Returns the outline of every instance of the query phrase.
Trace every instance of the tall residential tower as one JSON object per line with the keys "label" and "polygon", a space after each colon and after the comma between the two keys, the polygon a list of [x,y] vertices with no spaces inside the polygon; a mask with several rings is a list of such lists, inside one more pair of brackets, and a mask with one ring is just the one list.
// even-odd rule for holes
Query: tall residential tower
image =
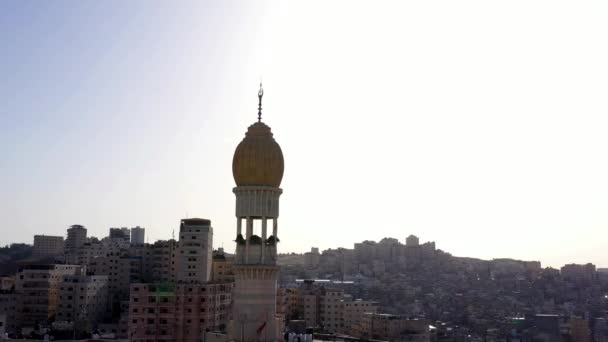
{"label": "tall residential tower", "polygon": [[177,277],[178,282],[192,284],[197,283],[201,284],[211,281],[213,228],[211,226],[211,221],[206,219],[195,218],[181,219],[178,247],[179,251],[177,259],[177,268],[178,272]]}

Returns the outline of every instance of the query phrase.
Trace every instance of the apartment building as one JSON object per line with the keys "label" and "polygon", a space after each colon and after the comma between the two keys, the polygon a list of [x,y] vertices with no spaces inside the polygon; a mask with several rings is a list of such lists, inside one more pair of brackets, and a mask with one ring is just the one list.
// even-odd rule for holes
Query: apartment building
{"label": "apartment building", "polygon": [[18,302],[17,300],[18,296],[13,286],[12,288],[0,288],[0,314],[3,318],[3,328],[5,332],[16,332],[17,328],[18,318]]}
{"label": "apartment building", "polygon": [[224,331],[229,320],[232,289],[233,283],[179,284],[132,284],[129,309],[129,323],[128,334],[131,342],[165,341],[190,342],[201,341],[206,331]]}
{"label": "apartment building", "polygon": [[402,341],[425,342],[430,341],[430,333],[428,321],[421,319],[409,319],[405,317],[397,315],[376,313],[363,313],[360,324],[356,325],[352,331],[355,336],[364,339],[370,339],[390,341]]}
{"label": "apartment building", "polygon": [[181,282],[188,283],[203,283],[207,282],[211,279],[212,263],[212,246],[213,230],[210,220],[195,218],[181,220],[178,246],[179,250],[177,279]]}
{"label": "apartment building", "polygon": [[343,327],[343,317],[342,306],[344,299],[344,291],[341,289],[322,288],[320,292],[319,301],[319,324],[325,332],[335,333],[341,331]]}
{"label": "apartment building", "polygon": [[33,256],[37,258],[42,258],[59,256],[63,254],[64,250],[64,240],[62,236],[35,235],[34,238],[34,243]]}
{"label": "apartment building", "polygon": [[91,331],[97,327],[98,322],[100,322],[109,305],[108,296],[108,276],[102,276],[68,275],[70,276],[64,276],[59,288],[59,300],[56,319],[58,321],[69,322],[75,325],[75,329],[82,331]]}
{"label": "apartment building", "polygon": [[342,321],[343,323],[341,329],[338,330],[344,334],[350,334],[354,326],[355,326],[361,323],[362,318],[365,313],[376,313],[378,308],[379,303],[375,301],[362,300],[360,299],[353,300],[352,296],[348,295],[345,295],[342,304]]}
{"label": "apartment building", "polygon": [[27,327],[35,325],[37,323],[44,323],[56,315],[58,306],[59,296],[59,285],[62,281],[64,276],[73,275],[80,275],[84,273],[84,269],[78,265],[38,264],[27,265],[21,266],[17,274],[16,279],[15,289],[18,294],[19,325]]}
{"label": "apartment building", "polygon": [[234,276],[233,267],[234,261],[234,257],[227,256],[225,252],[221,248],[217,251],[213,251],[212,269],[212,273],[211,280],[215,282],[234,282],[235,277]]}

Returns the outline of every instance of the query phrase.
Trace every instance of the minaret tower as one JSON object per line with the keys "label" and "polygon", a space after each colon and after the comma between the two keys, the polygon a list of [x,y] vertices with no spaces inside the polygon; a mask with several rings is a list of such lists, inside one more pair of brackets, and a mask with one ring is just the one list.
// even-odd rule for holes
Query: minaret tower
{"label": "minaret tower", "polygon": [[232,190],[236,196],[236,215],[237,221],[235,273],[235,286],[233,294],[233,315],[229,330],[230,340],[246,342],[255,341],[282,341],[283,321],[276,315],[276,302],[277,280],[279,268],[276,263],[277,256],[279,203],[279,198],[282,193],[280,185],[283,176],[284,166],[283,154],[279,145],[274,139],[270,127],[262,122],[262,105],[263,89],[261,83],[259,91],[258,121],[249,126],[244,138],[237,147],[233,159],[232,169],[236,187]]}

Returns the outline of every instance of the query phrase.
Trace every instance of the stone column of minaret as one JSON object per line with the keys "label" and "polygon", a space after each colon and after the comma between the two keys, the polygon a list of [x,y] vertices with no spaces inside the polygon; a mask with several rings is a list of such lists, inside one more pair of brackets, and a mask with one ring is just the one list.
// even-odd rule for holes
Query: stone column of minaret
{"label": "stone column of minaret", "polygon": [[[284,321],[276,315],[276,303],[277,281],[279,268],[276,263],[277,257],[277,244],[279,240],[277,236],[279,209],[279,198],[282,192],[280,186],[284,169],[283,155],[280,146],[274,139],[270,127],[261,121],[261,104],[263,90],[260,84],[258,115],[258,121],[249,126],[244,138],[237,147],[233,159],[233,175],[237,186],[232,190],[236,196],[236,216],[237,220],[236,257],[234,266],[235,284],[233,295],[233,314],[228,331],[228,340],[245,342],[256,341],[282,341]],[[269,221],[272,221],[272,234],[267,237]],[[245,227],[245,237],[242,233],[243,220]]]}

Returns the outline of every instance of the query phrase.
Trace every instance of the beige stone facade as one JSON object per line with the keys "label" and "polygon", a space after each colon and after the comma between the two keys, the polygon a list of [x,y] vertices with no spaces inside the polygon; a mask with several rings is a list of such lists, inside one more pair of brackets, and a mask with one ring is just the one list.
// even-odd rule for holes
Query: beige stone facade
{"label": "beige stone facade", "polygon": [[361,320],[361,323],[354,328],[353,332],[356,337],[364,339],[370,339],[388,341],[407,341],[426,342],[430,341],[430,334],[428,321],[420,319],[408,319],[401,316],[388,314],[370,313],[364,313]]}
{"label": "beige stone facade", "polygon": [[339,333],[348,335],[352,334],[353,327],[359,325],[364,313],[375,313],[378,307],[378,303],[374,301],[369,301],[358,299],[354,300],[351,295],[347,294],[343,289],[336,287],[327,287],[325,282],[319,282],[312,280],[305,280],[300,288],[283,288],[279,289],[278,294],[277,304],[281,310],[279,312],[289,319],[300,319],[304,320],[307,327],[313,327],[321,331],[328,333]]}
{"label": "beige stone facade", "polygon": [[364,314],[369,313],[376,313],[378,309],[378,302],[358,299],[354,300],[349,296],[345,296],[342,307],[342,311],[343,325],[341,328],[340,332],[344,334],[351,334],[354,328],[361,323]]}
{"label": "beige stone facade", "polygon": [[234,273],[233,269],[234,259],[235,258],[227,256],[223,251],[219,251],[213,254],[212,269],[212,281],[217,282],[234,282]]}
{"label": "beige stone facade", "polygon": [[278,288],[277,293],[277,314],[281,316],[285,321],[294,319],[298,319],[302,310],[303,303],[299,288]]}

